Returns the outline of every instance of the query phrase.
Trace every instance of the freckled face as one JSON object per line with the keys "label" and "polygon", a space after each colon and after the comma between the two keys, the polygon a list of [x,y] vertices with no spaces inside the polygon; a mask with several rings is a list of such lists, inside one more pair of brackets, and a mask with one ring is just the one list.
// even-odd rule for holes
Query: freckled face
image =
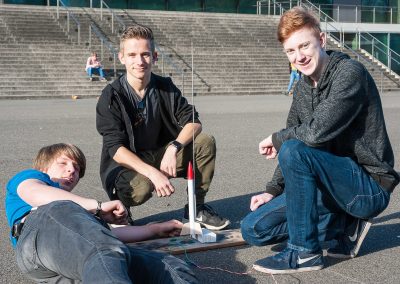
{"label": "freckled face", "polygon": [[79,180],[79,175],[80,171],[79,167],[75,161],[64,155],[61,155],[54,160],[44,172],[50,176],[51,180],[60,184],[61,188],[65,190],[70,191],[75,187]]}
{"label": "freckled face", "polygon": [[323,71],[324,65],[323,57],[327,54],[323,48],[325,45],[325,36],[321,32],[318,36],[314,30],[307,27],[301,29],[292,33],[289,37],[283,44],[284,50],[290,62],[303,74],[310,77],[313,81],[317,82]]}

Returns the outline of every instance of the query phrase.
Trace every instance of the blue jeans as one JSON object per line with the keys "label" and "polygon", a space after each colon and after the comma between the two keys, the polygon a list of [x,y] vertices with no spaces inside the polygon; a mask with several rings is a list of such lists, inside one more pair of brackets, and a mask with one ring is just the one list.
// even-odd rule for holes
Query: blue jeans
{"label": "blue jeans", "polygon": [[104,72],[102,68],[103,67],[89,67],[86,71],[89,77],[92,77],[92,75],[94,71],[99,74],[100,77],[103,78],[105,77]]}
{"label": "blue jeans", "polygon": [[337,156],[321,149],[310,147],[298,140],[288,140],[282,146],[279,153],[279,163],[285,182],[285,186],[287,210],[287,223],[289,235],[288,248],[308,252],[321,252],[318,236],[319,209],[318,204],[318,191],[330,195],[338,207],[351,216],[364,219],[374,217],[383,211],[389,203],[390,195],[359,165],[350,158]]}
{"label": "blue jeans", "polygon": [[296,71],[291,71],[290,76],[290,80],[287,91],[288,92],[290,91],[295,81],[298,81],[300,78],[300,76],[298,72]]}
{"label": "blue jeans", "polygon": [[40,207],[29,214],[23,228],[16,247],[17,263],[22,272],[32,280],[43,283],[130,283],[134,281],[138,283],[197,283],[196,278],[185,262],[175,257],[162,253],[148,251],[127,246],[115,237],[109,229],[105,227],[91,214],[75,203],[70,201],[56,201]]}
{"label": "blue jeans", "polygon": [[[286,203],[286,194],[283,193],[260,207],[255,211],[250,213],[242,220],[241,227],[241,232],[244,239],[249,244],[257,246],[263,246],[281,242],[289,238],[287,219],[286,216],[287,212]],[[327,241],[338,238],[342,233],[344,229],[347,215],[343,211],[336,207],[330,196],[326,195],[322,195],[321,191],[317,191],[317,198],[319,218],[318,225],[318,237],[320,241]]]}

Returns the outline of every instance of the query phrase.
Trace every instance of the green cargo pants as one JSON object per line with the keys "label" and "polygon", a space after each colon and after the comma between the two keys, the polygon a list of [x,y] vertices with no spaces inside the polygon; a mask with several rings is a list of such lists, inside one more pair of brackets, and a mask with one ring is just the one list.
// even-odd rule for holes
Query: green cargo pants
{"label": "green cargo pants", "polygon": [[[214,137],[206,134],[200,133],[195,139],[195,169],[195,191],[197,204],[203,204],[206,195],[208,191],[214,174],[216,154],[216,145]],[[137,206],[142,204],[147,201],[151,197],[154,190],[154,185],[147,177],[129,169],[122,169],[116,179],[115,184],[115,188],[118,198],[126,207]],[[192,142],[177,153],[177,177],[184,178],[187,174],[187,168],[189,161],[193,160],[193,145]],[[169,144],[157,150],[139,152],[137,154],[143,161],[152,166],[159,169],[164,154]]]}

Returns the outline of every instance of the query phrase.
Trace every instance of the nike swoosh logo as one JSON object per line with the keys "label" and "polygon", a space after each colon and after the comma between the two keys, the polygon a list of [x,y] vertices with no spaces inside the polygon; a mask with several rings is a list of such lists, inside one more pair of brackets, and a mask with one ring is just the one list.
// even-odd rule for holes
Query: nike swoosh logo
{"label": "nike swoosh logo", "polygon": [[320,257],[320,255],[316,255],[314,256],[302,259],[299,257],[298,258],[298,264],[300,265],[313,259]]}
{"label": "nike swoosh logo", "polygon": [[197,217],[196,220],[198,220],[200,222],[204,221],[203,220],[203,216],[199,216],[201,217]]}
{"label": "nike swoosh logo", "polygon": [[354,242],[354,240],[355,242],[358,236],[358,230],[360,222],[358,219],[357,226],[355,232],[352,236],[349,236],[350,241]]}

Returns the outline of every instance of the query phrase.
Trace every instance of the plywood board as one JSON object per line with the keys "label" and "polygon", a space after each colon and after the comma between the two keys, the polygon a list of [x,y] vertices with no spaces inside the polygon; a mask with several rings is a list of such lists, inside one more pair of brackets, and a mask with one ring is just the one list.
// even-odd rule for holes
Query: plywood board
{"label": "plywood board", "polygon": [[239,228],[234,230],[230,230],[216,231],[217,237],[217,242],[213,243],[201,243],[198,241],[187,236],[183,236],[150,240],[141,242],[133,243],[128,244],[130,245],[139,247],[144,249],[155,250],[166,252],[172,254],[182,254],[186,252],[194,252],[228,247],[235,246],[243,245],[246,243],[243,239]]}

